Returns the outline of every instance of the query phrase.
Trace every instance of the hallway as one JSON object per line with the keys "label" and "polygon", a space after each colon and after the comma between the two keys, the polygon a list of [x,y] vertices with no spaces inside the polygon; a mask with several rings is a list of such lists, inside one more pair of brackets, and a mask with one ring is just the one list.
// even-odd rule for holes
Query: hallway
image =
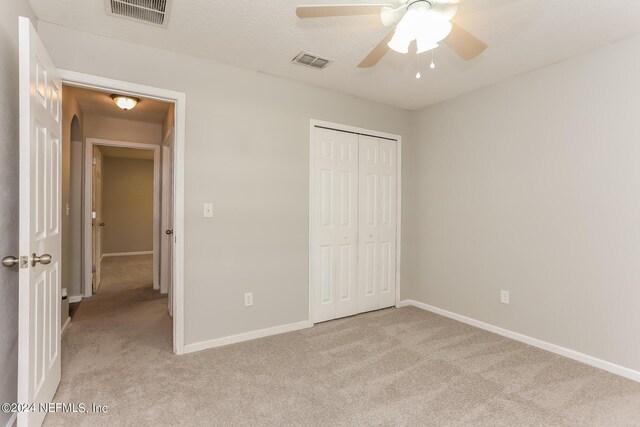
{"label": "hallway", "polygon": [[[89,411],[91,403],[106,405],[115,412],[114,396],[122,396],[134,386],[130,381],[157,375],[157,369],[163,359],[172,357],[172,321],[167,310],[167,297],[152,289],[152,255],[119,257],[105,257],[102,263],[102,280],[97,294],[81,303],[62,337],[62,378],[54,402],[85,403]],[[65,425],[76,422],[88,424],[102,423],[109,424],[106,416],[99,420],[92,416],[84,416],[80,414],[52,414],[45,419],[45,425]],[[134,400],[126,399],[126,403],[136,406]],[[118,411],[124,410],[119,404]],[[121,364],[124,359],[128,364]]]}

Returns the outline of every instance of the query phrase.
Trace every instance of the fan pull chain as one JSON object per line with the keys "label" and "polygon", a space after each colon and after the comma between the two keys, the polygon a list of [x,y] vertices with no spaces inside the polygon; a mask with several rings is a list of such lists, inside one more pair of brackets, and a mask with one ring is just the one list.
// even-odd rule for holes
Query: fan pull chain
{"label": "fan pull chain", "polygon": [[418,70],[416,75],[416,79],[420,79],[421,78],[420,67],[420,56],[421,55],[417,54],[417,68]]}
{"label": "fan pull chain", "polygon": [[431,50],[432,54],[432,58],[430,66],[430,69],[435,69],[435,66],[436,68],[434,57],[435,59],[435,49],[433,49]]}

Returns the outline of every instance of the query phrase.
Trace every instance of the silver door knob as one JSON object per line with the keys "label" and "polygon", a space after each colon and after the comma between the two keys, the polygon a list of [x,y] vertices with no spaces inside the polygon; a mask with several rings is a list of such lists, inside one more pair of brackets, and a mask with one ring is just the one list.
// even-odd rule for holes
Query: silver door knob
{"label": "silver door knob", "polygon": [[31,263],[32,267],[35,267],[37,263],[41,263],[42,265],[46,265],[50,264],[52,260],[52,256],[48,254],[44,254],[40,256],[37,256],[34,252],[32,255],[32,259]]}
{"label": "silver door knob", "polygon": [[2,261],[3,266],[8,267],[10,267],[9,268],[19,264],[19,258],[12,256],[7,256],[3,258]]}

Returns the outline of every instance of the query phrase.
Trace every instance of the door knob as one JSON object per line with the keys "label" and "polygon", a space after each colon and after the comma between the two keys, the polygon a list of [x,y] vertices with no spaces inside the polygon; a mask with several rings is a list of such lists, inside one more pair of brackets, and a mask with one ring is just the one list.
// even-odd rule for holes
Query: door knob
{"label": "door knob", "polygon": [[165,232],[165,234],[170,235],[174,234],[173,233],[173,230],[171,229],[167,229]]}
{"label": "door knob", "polygon": [[3,258],[2,261],[3,266],[4,266],[9,268],[19,264],[19,258],[12,256],[7,256]]}
{"label": "door knob", "polygon": [[52,256],[48,254],[44,254],[40,256],[37,256],[34,252],[32,255],[32,267],[35,267],[37,263],[41,263],[42,265],[46,265],[50,264],[52,260]]}

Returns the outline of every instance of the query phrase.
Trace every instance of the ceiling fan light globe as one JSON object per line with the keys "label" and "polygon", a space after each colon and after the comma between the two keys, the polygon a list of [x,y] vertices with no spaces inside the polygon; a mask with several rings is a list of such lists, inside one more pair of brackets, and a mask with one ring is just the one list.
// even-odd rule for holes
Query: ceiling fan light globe
{"label": "ceiling fan light globe", "polygon": [[389,48],[399,53],[403,53],[404,54],[408,53],[408,50],[411,40],[401,37],[396,37],[397,32],[388,44],[387,44]]}
{"label": "ceiling fan light globe", "polygon": [[430,39],[418,38],[417,41],[417,52],[418,54],[426,52],[436,48],[439,47],[439,44]]}
{"label": "ceiling fan light globe", "polygon": [[405,54],[408,53],[408,49],[411,41],[415,39],[413,35],[412,29],[410,24],[410,20],[407,20],[407,15],[406,15],[397,26],[393,36],[388,45],[389,48],[397,52]]}
{"label": "ceiling fan light globe", "polygon": [[431,40],[436,44],[448,36],[452,29],[452,24],[442,15],[434,11],[429,11],[422,16],[420,26],[416,30],[419,34],[415,35],[417,39],[422,38]]}

